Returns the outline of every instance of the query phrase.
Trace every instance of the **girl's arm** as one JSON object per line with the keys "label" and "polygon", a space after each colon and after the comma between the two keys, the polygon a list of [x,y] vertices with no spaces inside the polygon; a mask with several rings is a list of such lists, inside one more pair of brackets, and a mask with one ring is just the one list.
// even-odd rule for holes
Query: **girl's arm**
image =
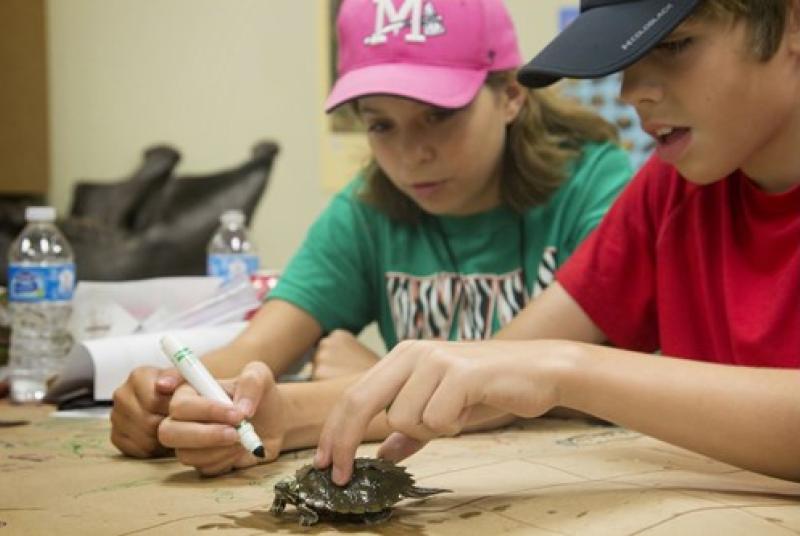
{"label": "girl's arm", "polygon": [[202,359],[214,376],[220,378],[235,377],[248,362],[257,360],[265,363],[276,377],[280,375],[315,344],[322,335],[322,328],[315,318],[301,308],[282,300],[270,300],[265,303],[251,320],[245,330],[233,341],[224,347],[206,354]]}

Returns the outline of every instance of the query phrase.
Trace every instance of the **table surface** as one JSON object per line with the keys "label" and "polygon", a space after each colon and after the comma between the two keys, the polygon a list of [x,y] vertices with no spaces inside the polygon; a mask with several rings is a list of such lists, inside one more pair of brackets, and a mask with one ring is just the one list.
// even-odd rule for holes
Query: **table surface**
{"label": "table surface", "polygon": [[[310,460],[313,450],[291,452],[273,462],[215,478],[204,478],[172,459],[134,460],[120,456],[108,440],[108,420],[50,418],[51,407],[13,407],[2,402],[0,406],[0,534],[175,535],[222,530],[225,535],[261,533],[479,535],[503,533],[533,535],[658,535],[715,534],[759,536],[800,534],[800,485],[740,470],[624,429],[589,422],[542,419],[524,421],[498,431],[437,440],[406,463],[422,486],[451,488],[454,493],[401,502],[388,522],[375,526],[317,524],[310,528],[301,528],[291,505],[282,519],[269,513],[273,484]],[[373,455],[376,445],[365,445],[359,454]],[[13,420],[30,421],[15,426]]]}

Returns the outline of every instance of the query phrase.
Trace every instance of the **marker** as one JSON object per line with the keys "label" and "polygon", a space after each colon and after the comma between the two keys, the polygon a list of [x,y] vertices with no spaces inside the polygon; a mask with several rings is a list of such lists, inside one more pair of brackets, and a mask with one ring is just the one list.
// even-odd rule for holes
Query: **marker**
{"label": "marker", "polygon": [[[209,399],[217,401],[228,406],[233,406],[232,400],[190,349],[178,341],[175,337],[168,335],[161,338],[161,347],[163,352],[172,362],[186,381],[203,396]],[[252,424],[243,419],[236,428],[243,446],[254,455],[260,458],[265,458],[265,449]]]}

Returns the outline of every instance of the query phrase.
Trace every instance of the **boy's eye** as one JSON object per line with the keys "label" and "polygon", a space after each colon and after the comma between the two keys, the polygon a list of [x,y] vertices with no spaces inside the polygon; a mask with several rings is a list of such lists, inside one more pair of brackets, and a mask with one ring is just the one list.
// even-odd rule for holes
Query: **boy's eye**
{"label": "boy's eye", "polygon": [[678,55],[693,43],[693,38],[689,37],[678,39],[668,41],[663,41],[656,46],[656,49],[664,52],[669,55]]}

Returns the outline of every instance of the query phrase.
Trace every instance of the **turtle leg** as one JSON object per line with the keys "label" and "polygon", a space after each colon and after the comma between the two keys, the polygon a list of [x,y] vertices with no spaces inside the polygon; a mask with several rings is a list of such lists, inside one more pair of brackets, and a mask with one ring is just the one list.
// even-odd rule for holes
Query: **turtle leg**
{"label": "turtle leg", "polygon": [[274,498],[273,502],[271,506],[271,512],[273,515],[280,516],[283,512],[287,504],[286,500],[283,496],[276,494]]}
{"label": "turtle leg", "polygon": [[387,520],[391,517],[392,513],[392,508],[386,508],[376,512],[367,512],[362,514],[364,523],[370,525],[381,523]]}
{"label": "turtle leg", "polygon": [[414,486],[403,492],[406,497],[417,498],[421,498],[440,493],[452,492],[453,491],[448,489],[434,488],[428,488],[422,487]]}
{"label": "turtle leg", "polygon": [[301,503],[296,504],[299,515],[299,522],[301,526],[307,527],[313,525],[319,521],[319,515],[312,509]]}

